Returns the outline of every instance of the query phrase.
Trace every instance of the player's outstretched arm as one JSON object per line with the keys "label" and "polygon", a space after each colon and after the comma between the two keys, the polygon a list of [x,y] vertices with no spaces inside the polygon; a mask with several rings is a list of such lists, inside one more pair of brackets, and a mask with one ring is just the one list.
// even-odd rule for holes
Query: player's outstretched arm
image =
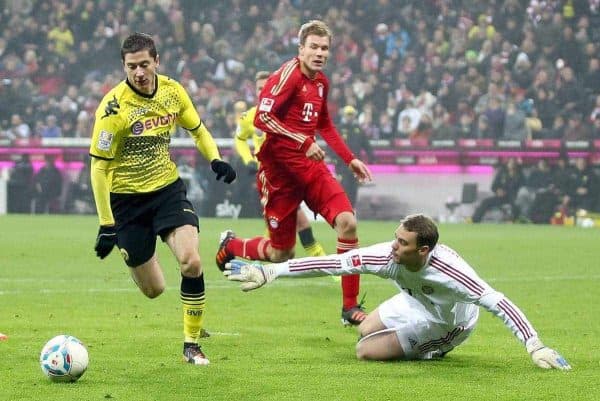
{"label": "player's outstretched arm", "polygon": [[547,347],[537,338],[527,343],[527,350],[535,364],[540,367],[546,369],[570,370],[571,368],[570,364],[556,351]]}
{"label": "player's outstretched arm", "polygon": [[235,259],[225,265],[225,269],[223,273],[229,281],[237,281],[241,282],[240,288],[246,292],[259,288],[266,284],[271,282],[277,278],[277,271],[270,265],[262,265],[256,262],[252,263],[248,263]]}

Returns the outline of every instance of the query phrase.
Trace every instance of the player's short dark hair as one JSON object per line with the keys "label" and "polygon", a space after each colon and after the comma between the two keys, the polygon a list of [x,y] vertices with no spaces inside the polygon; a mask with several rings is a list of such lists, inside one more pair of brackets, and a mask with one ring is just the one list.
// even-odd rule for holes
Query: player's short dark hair
{"label": "player's short dark hair", "polygon": [[314,35],[322,37],[328,37],[331,43],[332,33],[328,26],[322,21],[318,20],[311,20],[301,26],[298,35],[299,45],[305,45],[306,39],[309,35]]}
{"label": "player's short dark hair", "polygon": [[127,37],[123,42],[121,48],[121,56],[123,63],[126,54],[131,53],[135,53],[140,51],[147,50],[152,58],[156,60],[157,56],[157,52],[154,40],[152,38],[150,35],[143,33],[139,33],[137,32]]}
{"label": "player's short dark hair", "polygon": [[255,75],[255,81],[262,80],[262,79],[266,79],[270,76],[270,72],[268,71],[258,71]]}
{"label": "player's short dark hair", "polygon": [[411,232],[415,232],[417,235],[417,247],[428,246],[430,250],[434,248],[439,238],[439,235],[437,227],[434,221],[428,216],[421,214],[412,214],[414,215],[409,215],[402,219],[400,223],[404,230]]}

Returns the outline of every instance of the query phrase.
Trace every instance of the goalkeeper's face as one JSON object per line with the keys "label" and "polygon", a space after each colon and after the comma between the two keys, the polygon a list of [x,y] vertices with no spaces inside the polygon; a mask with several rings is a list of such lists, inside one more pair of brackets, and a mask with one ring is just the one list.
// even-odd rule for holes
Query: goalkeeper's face
{"label": "goalkeeper's face", "polygon": [[417,271],[423,266],[426,260],[429,250],[429,246],[417,246],[417,233],[405,230],[401,225],[395,232],[395,240],[392,245],[392,257],[395,263],[403,264],[409,271]]}
{"label": "goalkeeper's face", "polygon": [[156,71],[159,64],[158,54],[155,60],[150,54],[148,50],[143,50],[138,52],[125,54],[123,63],[128,82],[138,91],[145,94],[152,94],[155,87]]}

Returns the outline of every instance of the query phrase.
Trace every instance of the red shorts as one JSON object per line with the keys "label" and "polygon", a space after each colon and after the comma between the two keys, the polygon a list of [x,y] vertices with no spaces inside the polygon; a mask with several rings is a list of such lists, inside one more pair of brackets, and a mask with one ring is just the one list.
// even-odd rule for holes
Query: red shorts
{"label": "red shorts", "polygon": [[257,175],[257,186],[260,193],[264,216],[269,232],[272,248],[283,250],[294,248],[296,239],[296,230],[297,210],[303,200],[311,210],[319,214],[333,227],[335,219],[341,212],[353,212],[352,206],[343,188],[328,169],[324,162],[314,162],[307,159],[304,168],[295,170],[302,173],[291,172],[287,169],[271,168],[262,164]]}

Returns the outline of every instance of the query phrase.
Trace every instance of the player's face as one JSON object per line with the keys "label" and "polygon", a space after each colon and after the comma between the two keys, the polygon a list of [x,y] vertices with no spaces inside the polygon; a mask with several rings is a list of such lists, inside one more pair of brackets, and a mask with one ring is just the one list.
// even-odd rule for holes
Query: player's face
{"label": "player's face", "polygon": [[413,232],[407,231],[401,226],[395,231],[395,240],[392,245],[392,257],[395,262],[404,265],[411,271],[415,271],[421,268],[427,255],[428,247],[426,246],[417,247],[417,233]]}
{"label": "player's face", "polygon": [[300,45],[299,50],[299,58],[301,62],[301,68],[304,73],[312,77],[319,71],[323,70],[326,64],[329,55],[330,41],[329,36],[308,35],[304,45]]}
{"label": "player's face", "polygon": [[155,88],[156,70],[159,64],[159,59],[157,55],[156,60],[151,57],[148,50],[144,50],[139,52],[125,54],[124,59],[124,70],[127,76],[129,83],[138,91],[145,94],[152,94]]}
{"label": "player's face", "polygon": [[257,98],[260,94],[260,93],[264,87],[267,80],[265,79],[258,79],[255,84]]}

